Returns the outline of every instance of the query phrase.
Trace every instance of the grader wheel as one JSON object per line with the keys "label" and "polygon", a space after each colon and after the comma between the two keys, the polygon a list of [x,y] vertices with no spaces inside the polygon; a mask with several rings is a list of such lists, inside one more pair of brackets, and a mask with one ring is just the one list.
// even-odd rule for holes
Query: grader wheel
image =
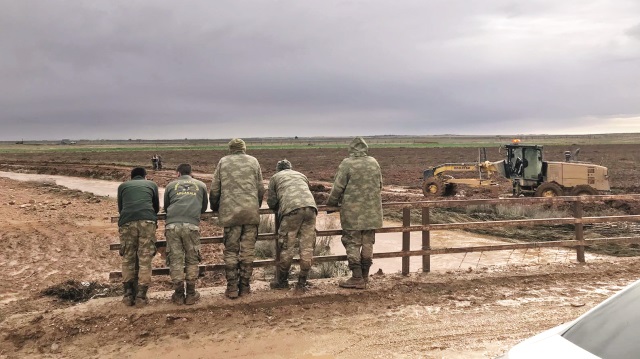
{"label": "grader wheel", "polygon": [[448,196],[455,196],[457,192],[457,184],[455,183],[449,183],[445,185],[445,195]]}
{"label": "grader wheel", "polygon": [[426,197],[440,197],[445,195],[446,189],[446,185],[442,180],[435,177],[428,177],[423,183],[423,195]]}
{"label": "grader wheel", "polygon": [[563,189],[558,184],[551,182],[544,182],[536,189],[535,193],[535,197],[555,197],[563,195]]}
{"label": "grader wheel", "polygon": [[588,185],[577,185],[572,189],[571,194],[574,196],[586,196],[597,195],[598,191],[592,187]]}

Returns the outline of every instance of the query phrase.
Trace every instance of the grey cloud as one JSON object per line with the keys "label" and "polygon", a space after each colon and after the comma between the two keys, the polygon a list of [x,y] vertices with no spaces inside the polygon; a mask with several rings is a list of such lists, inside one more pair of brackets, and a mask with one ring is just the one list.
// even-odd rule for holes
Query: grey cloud
{"label": "grey cloud", "polygon": [[551,127],[570,133],[585,121],[597,122],[619,114],[640,115],[639,69],[633,59],[640,56],[639,42],[627,43],[624,37],[636,36],[639,5],[634,1],[605,2],[555,1],[377,1],[270,2],[248,1],[97,1],[93,2],[25,0],[6,3],[0,16],[0,119],[4,128],[0,139],[60,137],[72,127],[80,137],[99,138],[217,137],[275,135],[317,135],[415,133],[514,133]]}

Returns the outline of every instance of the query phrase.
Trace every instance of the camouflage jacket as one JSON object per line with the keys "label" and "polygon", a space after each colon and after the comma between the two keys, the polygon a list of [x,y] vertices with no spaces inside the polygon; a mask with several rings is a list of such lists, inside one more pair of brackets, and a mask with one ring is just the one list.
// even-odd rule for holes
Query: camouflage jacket
{"label": "camouflage jacket", "polygon": [[262,180],[261,168],[257,160],[241,151],[237,151],[220,159],[214,172],[210,193],[210,203],[212,211],[219,211],[219,220],[220,226],[227,227],[242,225],[259,225],[259,211],[265,190]]}
{"label": "camouflage jacket", "polygon": [[381,170],[377,161],[367,154],[368,147],[362,138],[358,137],[350,143],[350,157],[344,159],[339,166],[331,192],[327,201],[327,206],[341,206],[340,215],[342,230],[365,230],[381,228],[383,220],[382,203],[381,197],[382,181]]}
{"label": "camouflage jacket", "polygon": [[317,210],[314,198],[310,190],[307,177],[301,173],[290,169],[286,169],[280,171],[273,175],[269,181],[267,203],[272,210],[277,211],[279,218],[296,209],[307,207],[312,207]]}

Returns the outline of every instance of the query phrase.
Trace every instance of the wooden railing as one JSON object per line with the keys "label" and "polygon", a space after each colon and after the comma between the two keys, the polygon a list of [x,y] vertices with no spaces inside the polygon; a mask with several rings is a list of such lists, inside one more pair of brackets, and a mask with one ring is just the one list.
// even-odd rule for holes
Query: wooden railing
{"label": "wooden railing", "polygon": [[[583,203],[610,201],[640,201],[640,195],[605,195],[601,196],[577,196],[567,197],[486,199],[428,201],[384,203],[383,207],[386,214],[391,210],[402,210],[402,226],[377,228],[376,233],[402,233],[402,251],[374,253],[372,258],[402,258],[402,274],[409,274],[409,259],[413,256],[422,256],[422,272],[431,271],[430,256],[438,254],[464,253],[550,247],[576,247],[577,261],[585,262],[585,246],[606,243],[631,243],[640,242],[640,237],[624,237],[589,239],[584,239],[584,224],[631,221],[640,221],[640,215],[599,216],[583,217]],[[472,229],[514,226],[558,225],[574,225],[575,237],[571,240],[528,242],[466,247],[431,248],[430,235],[431,231],[461,229]],[[435,224],[430,223],[430,209],[488,205],[518,206],[540,204],[555,205],[569,202],[573,208],[573,217],[512,220],[483,221]],[[347,261],[347,255],[326,255],[313,257],[313,263],[339,261]],[[410,246],[410,232],[422,232],[421,248],[412,250]],[[200,272],[220,270],[224,270],[224,263],[200,265]],[[411,225],[411,209],[421,209],[421,225]],[[223,243],[223,236],[201,237],[201,244]],[[335,236],[343,234],[341,229],[317,231],[317,236]],[[254,267],[275,266],[275,260],[254,260]],[[169,275],[169,268],[153,268],[152,275]],[[278,236],[273,233],[258,235],[258,240],[275,240]],[[319,212],[340,211],[338,207],[319,206]],[[217,216],[217,212],[207,212],[201,216],[205,220]],[[110,279],[121,278],[121,271],[110,272]],[[260,209],[260,215],[273,214],[270,209]],[[157,247],[166,247],[166,241],[160,240],[155,243]],[[114,243],[110,245],[110,250],[119,250],[120,244]],[[165,220],[165,214],[158,214],[158,220]],[[113,217],[112,222],[117,223],[118,217]]]}

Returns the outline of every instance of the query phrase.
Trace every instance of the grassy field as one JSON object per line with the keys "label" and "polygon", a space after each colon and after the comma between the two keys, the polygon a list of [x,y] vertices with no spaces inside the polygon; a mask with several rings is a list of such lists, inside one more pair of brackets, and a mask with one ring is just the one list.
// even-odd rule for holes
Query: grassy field
{"label": "grassy field", "polygon": [[[568,135],[556,135],[552,136],[542,135],[486,136],[376,136],[365,138],[371,148],[455,148],[480,147],[493,148],[509,142],[514,138],[518,138],[524,143],[530,143],[563,146],[577,144],[581,145],[598,144],[624,144],[640,142],[640,134],[636,133],[626,134]],[[56,141],[26,141],[22,144],[17,144],[13,142],[0,142],[0,153],[59,152],[114,152],[137,151],[168,151],[197,150],[206,151],[227,150],[227,140],[181,140],[80,140],[74,145],[62,145]],[[341,138],[250,138],[245,140],[251,149],[270,150],[334,148],[342,148],[350,142],[351,137]]]}

